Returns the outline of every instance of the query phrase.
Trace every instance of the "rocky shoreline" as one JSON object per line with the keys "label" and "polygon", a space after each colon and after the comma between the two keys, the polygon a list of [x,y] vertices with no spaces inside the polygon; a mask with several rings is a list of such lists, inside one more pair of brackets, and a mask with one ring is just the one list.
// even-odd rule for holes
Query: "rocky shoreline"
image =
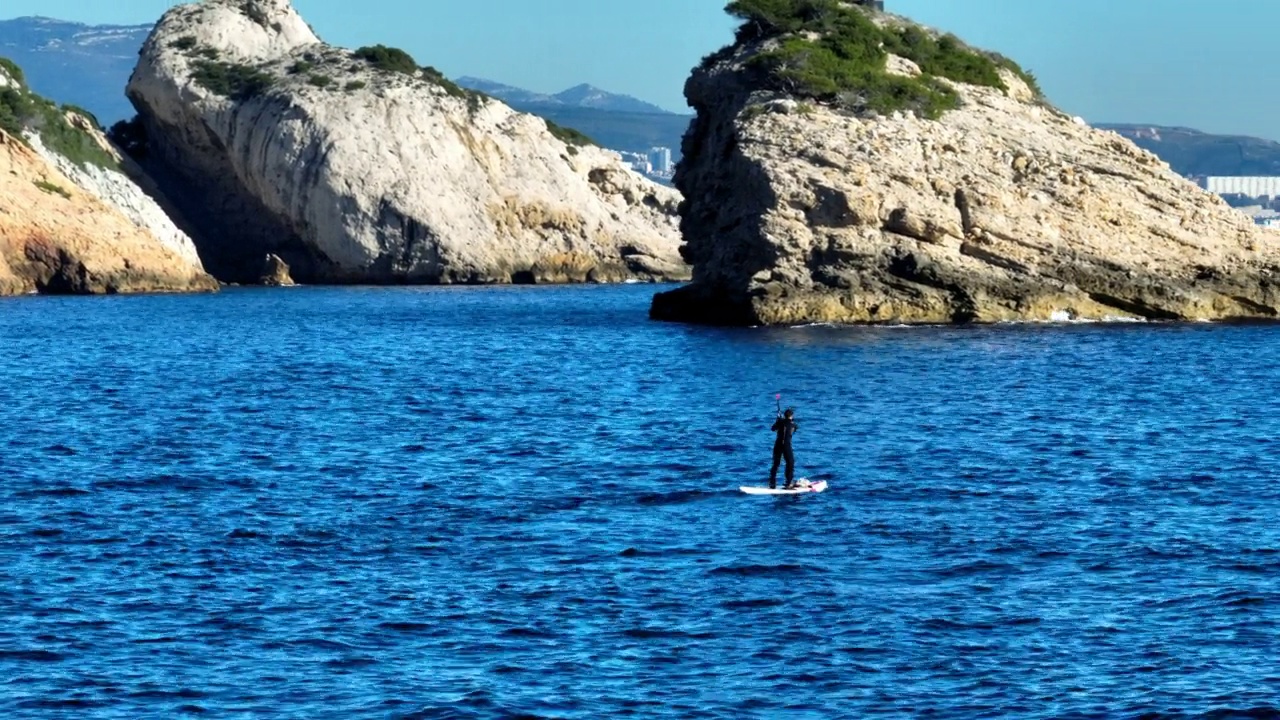
{"label": "rocky shoreline", "polygon": [[0,295],[39,293],[70,294],[104,294],[150,292],[207,292],[217,290],[218,284],[203,268],[193,244],[134,180],[143,176],[114,150],[92,121],[76,110],[57,106],[28,90],[18,67],[0,63]]}
{"label": "rocky shoreline", "polygon": [[382,46],[346,49],[324,43],[287,0],[206,0],[170,8],[151,31],[126,90],[140,115],[104,136],[90,116],[30,94],[13,64],[0,63],[0,144],[8,171],[0,213],[0,293],[206,291],[224,284],[493,284],[689,282],[652,298],[650,318],[719,325],[910,324],[1116,320],[1280,320],[1280,234],[1262,229],[1125,138],[1058,111],[1017,63],[906,19],[838,0],[812,0],[807,5],[740,0],[728,8],[743,21],[734,43],[707,57],[688,79],[684,93],[695,110],[672,191],[642,177],[580,135],[458,86],[402,51]]}

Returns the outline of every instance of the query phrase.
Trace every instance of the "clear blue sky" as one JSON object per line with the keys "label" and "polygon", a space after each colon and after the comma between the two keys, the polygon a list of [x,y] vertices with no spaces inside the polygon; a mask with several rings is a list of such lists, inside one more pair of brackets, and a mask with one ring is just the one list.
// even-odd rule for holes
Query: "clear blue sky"
{"label": "clear blue sky", "polygon": [[[1006,53],[1036,74],[1054,103],[1093,122],[1111,121],[1185,125],[1213,132],[1235,132],[1280,139],[1280,97],[1270,83],[1274,68],[1280,67],[1280,3],[1275,0],[887,0],[888,9],[955,33],[974,44]],[[555,92],[582,81],[641,98],[673,110],[686,111],[681,92],[686,73],[700,58],[730,40],[733,23],[723,13],[724,0],[295,0],[295,5],[326,41],[349,47],[380,42],[409,49],[421,63],[434,65],[451,76],[475,75],[544,92]],[[43,15],[89,23],[151,23],[174,1],[158,0],[3,0],[0,16]]]}

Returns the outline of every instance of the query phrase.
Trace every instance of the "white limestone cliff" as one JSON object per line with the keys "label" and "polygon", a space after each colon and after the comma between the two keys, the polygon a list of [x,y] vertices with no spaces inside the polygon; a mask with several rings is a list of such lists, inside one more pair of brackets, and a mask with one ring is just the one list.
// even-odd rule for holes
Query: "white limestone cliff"
{"label": "white limestone cliff", "polygon": [[593,146],[568,144],[555,136],[544,121],[458,88],[430,70],[409,66],[405,73],[321,42],[287,0],[209,0],[168,10],[146,43],[128,87],[145,139],[145,165],[196,228],[202,257],[220,279],[252,282],[263,275],[263,257],[277,255],[303,283],[456,283],[608,281],[688,278],[689,270],[678,255],[678,194],[637,175],[610,153]]}

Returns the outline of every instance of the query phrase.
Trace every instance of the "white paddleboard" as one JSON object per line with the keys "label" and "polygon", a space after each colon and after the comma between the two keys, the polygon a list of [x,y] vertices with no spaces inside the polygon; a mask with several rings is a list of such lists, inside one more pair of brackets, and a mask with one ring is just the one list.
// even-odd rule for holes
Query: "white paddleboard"
{"label": "white paddleboard", "polygon": [[815,483],[803,478],[796,480],[796,487],[792,489],[783,489],[780,484],[775,490],[765,486],[740,486],[740,492],[752,495],[787,495],[822,492],[827,488],[827,483],[824,479]]}

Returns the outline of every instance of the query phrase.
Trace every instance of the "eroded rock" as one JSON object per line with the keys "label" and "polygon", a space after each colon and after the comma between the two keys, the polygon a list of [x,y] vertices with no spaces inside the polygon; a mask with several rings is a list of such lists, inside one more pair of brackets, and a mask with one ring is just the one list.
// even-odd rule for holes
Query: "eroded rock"
{"label": "eroded rock", "polygon": [[[734,324],[984,322],[1073,318],[1225,319],[1277,317],[1280,234],[1259,227],[1118,134],[1089,127],[1047,105],[1019,76],[1001,67],[999,87],[939,81],[959,94],[959,105],[932,121],[907,112],[878,114],[805,98],[805,112],[769,112],[788,96],[764,84],[752,59],[776,44],[776,39],[747,40],[716,54],[687,81],[686,96],[698,112],[675,183],[686,195],[683,255],[695,266],[692,285],[656,297],[650,314],[657,319]],[[886,73],[913,77],[920,69],[890,55]],[[883,16],[877,22],[907,22]]]}
{"label": "eroded rock", "polygon": [[363,55],[321,43],[287,0],[210,0],[174,7],[163,16],[146,43],[128,87],[146,142],[146,164],[198,231],[196,239],[209,270],[226,281],[256,282],[265,255],[278,255],[298,282],[437,283],[569,282],[688,278],[690,270],[678,255],[678,194],[631,171],[609,151],[561,140],[543,120],[456,87],[430,69],[415,67],[411,58],[383,49]]}

